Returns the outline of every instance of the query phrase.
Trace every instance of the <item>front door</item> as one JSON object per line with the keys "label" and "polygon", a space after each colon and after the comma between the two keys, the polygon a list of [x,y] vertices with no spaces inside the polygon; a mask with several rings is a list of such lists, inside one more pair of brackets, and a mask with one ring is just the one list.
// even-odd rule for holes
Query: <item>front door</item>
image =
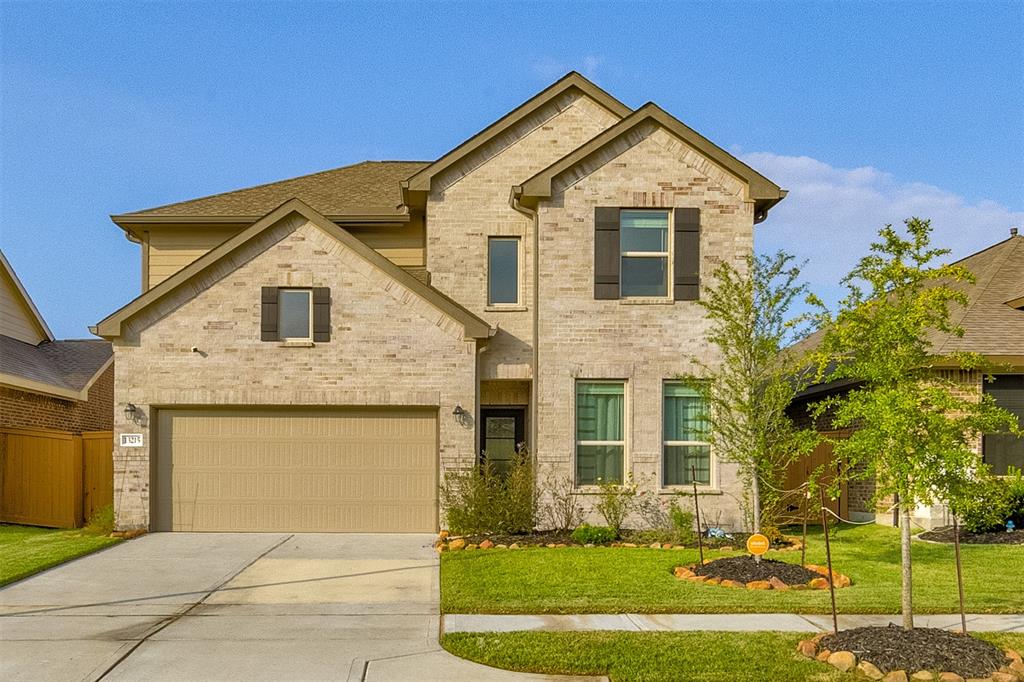
{"label": "front door", "polygon": [[506,473],[515,458],[518,446],[524,444],[525,408],[481,408],[481,463],[490,462],[497,473]]}

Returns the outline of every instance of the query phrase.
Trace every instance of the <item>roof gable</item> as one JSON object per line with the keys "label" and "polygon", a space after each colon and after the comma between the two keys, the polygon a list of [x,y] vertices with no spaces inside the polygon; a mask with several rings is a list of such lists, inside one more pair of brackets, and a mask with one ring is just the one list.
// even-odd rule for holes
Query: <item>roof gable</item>
{"label": "roof gable", "polygon": [[7,335],[27,343],[37,344],[43,341],[52,341],[54,336],[6,257],[0,249],[0,281],[0,331],[0,335]]}
{"label": "roof gable", "polygon": [[768,210],[786,196],[786,191],[738,159],[699,134],[653,103],[649,102],[616,124],[598,135],[588,142],[512,189],[514,196],[527,206],[536,206],[537,202],[551,197],[553,179],[596,154],[640,126],[652,122],[668,131],[747,184],[749,196],[755,203],[755,218],[759,223],[766,215]]}
{"label": "roof gable", "polygon": [[287,201],[247,228],[109,316],[97,324],[95,334],[112,339],[121,335],[123,323],[133,316],[156,303],[229,255],[290,215],[298,214],[343,243],[348,248],[384,272],[390,277],[463,325],[467,337],[482,339],[493,335],[489,324],[436,289],[421,281],[367,246],[357,238],[316,211],[299,199],[292,199]]}
{"label": "roof gable", "polygon": [[573,71],[511,111],[500,119],[454,148],[436,161],[421,169],[402,183],[403,197],[407,203],[415,203],[415,199],[421,198],[430,191],[433,178],[479,149],[496,137],[567,91],[575,89],[593,100],[620,118],[628,115],[632,110],[577,72]]}

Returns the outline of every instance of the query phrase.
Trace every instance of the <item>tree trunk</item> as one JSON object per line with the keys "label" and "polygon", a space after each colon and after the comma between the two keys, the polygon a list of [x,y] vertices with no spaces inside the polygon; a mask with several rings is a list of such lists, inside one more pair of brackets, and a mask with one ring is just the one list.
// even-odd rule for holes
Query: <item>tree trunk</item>
{"label": "tree trunk", "polygon": [[912,592],[911,538],[910,519],[910,503],[904,499],[899,506],[900,514],[901,554],[902,579],[901,601],[903,629],[912,630],[914,626],[913,619]]}
{"label": "tree trunk", "polygon": [[755,467],[752,478],[752,488],[751,493],[753,512],[753,533],[761,533],[761,503],[760,480],[759,473]]}

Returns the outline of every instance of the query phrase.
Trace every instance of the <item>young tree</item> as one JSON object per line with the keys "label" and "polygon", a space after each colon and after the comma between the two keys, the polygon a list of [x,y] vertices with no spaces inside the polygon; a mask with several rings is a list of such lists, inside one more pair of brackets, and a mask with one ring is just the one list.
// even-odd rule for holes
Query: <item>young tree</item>
{"label": "young tree", "polygon": [[834,427],[855,429],[848,438],[834,440],[834,456],[845,464],[848,477],[875,479],[877,497],[897,495],[901,534],[903,628],[913,629],[910,514],[916,504],[946,499],[979,472],[980,462],[973,446],[980,434],[1011,428],[1012,416],[994,405],[990,396],[971,396],[947,372],[935,371],[938,367],[974,371],[981,367],[980,357],[965,354],[936,358],[927,338],[935,334],[964,334],[951,318],[951,305],[966,305],[967,297],[959,283],[973,283],[973,275],[962,266],[934,264],[948,250],[931,248],[929,221],[913,218],[906,220],[906,240],[889,224],[879,232],[880,239],[843,280],[847,293],[834,316],[818,301],[823,338],[815,353],[819,379],[857,381],[849,392],[820,401],[811,410],[816,417],[828,414]]}
{"label": "young tree", "polygon": [[814,448],[819,438],[813,430],[797,428],[786,414],[786,409],[806,383],[797,355],[783,349],[797,336],[802,317],[791,314],[792,304],[807,293],[806,286],[798,283],[799,273],[791,255],[780,252],[772,256],[749,256],[742,272],[729,263],[723,263],[714,272],[714,282],[699,300],[709,320],[708,338],[718,349],[720,363],[712,365],[695,359],[699,370],[685,377],[688,383],[702,394],[708,405],[704,428],[718,460],[737,463],[747,489],[750,524],[754,532],[760,532],[763,523],[773,517],[782,478],[788,465]]}

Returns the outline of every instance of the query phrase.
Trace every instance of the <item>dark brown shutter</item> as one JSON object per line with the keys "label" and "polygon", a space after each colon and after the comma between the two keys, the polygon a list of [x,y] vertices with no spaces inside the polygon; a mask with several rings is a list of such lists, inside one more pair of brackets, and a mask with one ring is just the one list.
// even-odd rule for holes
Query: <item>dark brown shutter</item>
{"label": "dark brown shutter", "polygon": [[620,291],[619,283],[620,265],[619,207],[596,207],[595,212],[594,260],[594,299],[618,299]]}
{"label": "dark brown shutter", "polygon": [[278,331],[278,287],[262,287],[261,302],[261,341],[275,341],[279,340]]}
{"label": "dark brown shutter", "polygon": [[313,301],[313,338],[314,342],[329,342],[331,329],[330,320],[330,289],[326,287],[316,287],[312,289]]}
{"label": "dark brown shutter", "polygon": [[700,210],[696,208],[676,208],[674,212],[674,235],[675,239],[674,266],[674,300],[699,300],[700,250]]}

